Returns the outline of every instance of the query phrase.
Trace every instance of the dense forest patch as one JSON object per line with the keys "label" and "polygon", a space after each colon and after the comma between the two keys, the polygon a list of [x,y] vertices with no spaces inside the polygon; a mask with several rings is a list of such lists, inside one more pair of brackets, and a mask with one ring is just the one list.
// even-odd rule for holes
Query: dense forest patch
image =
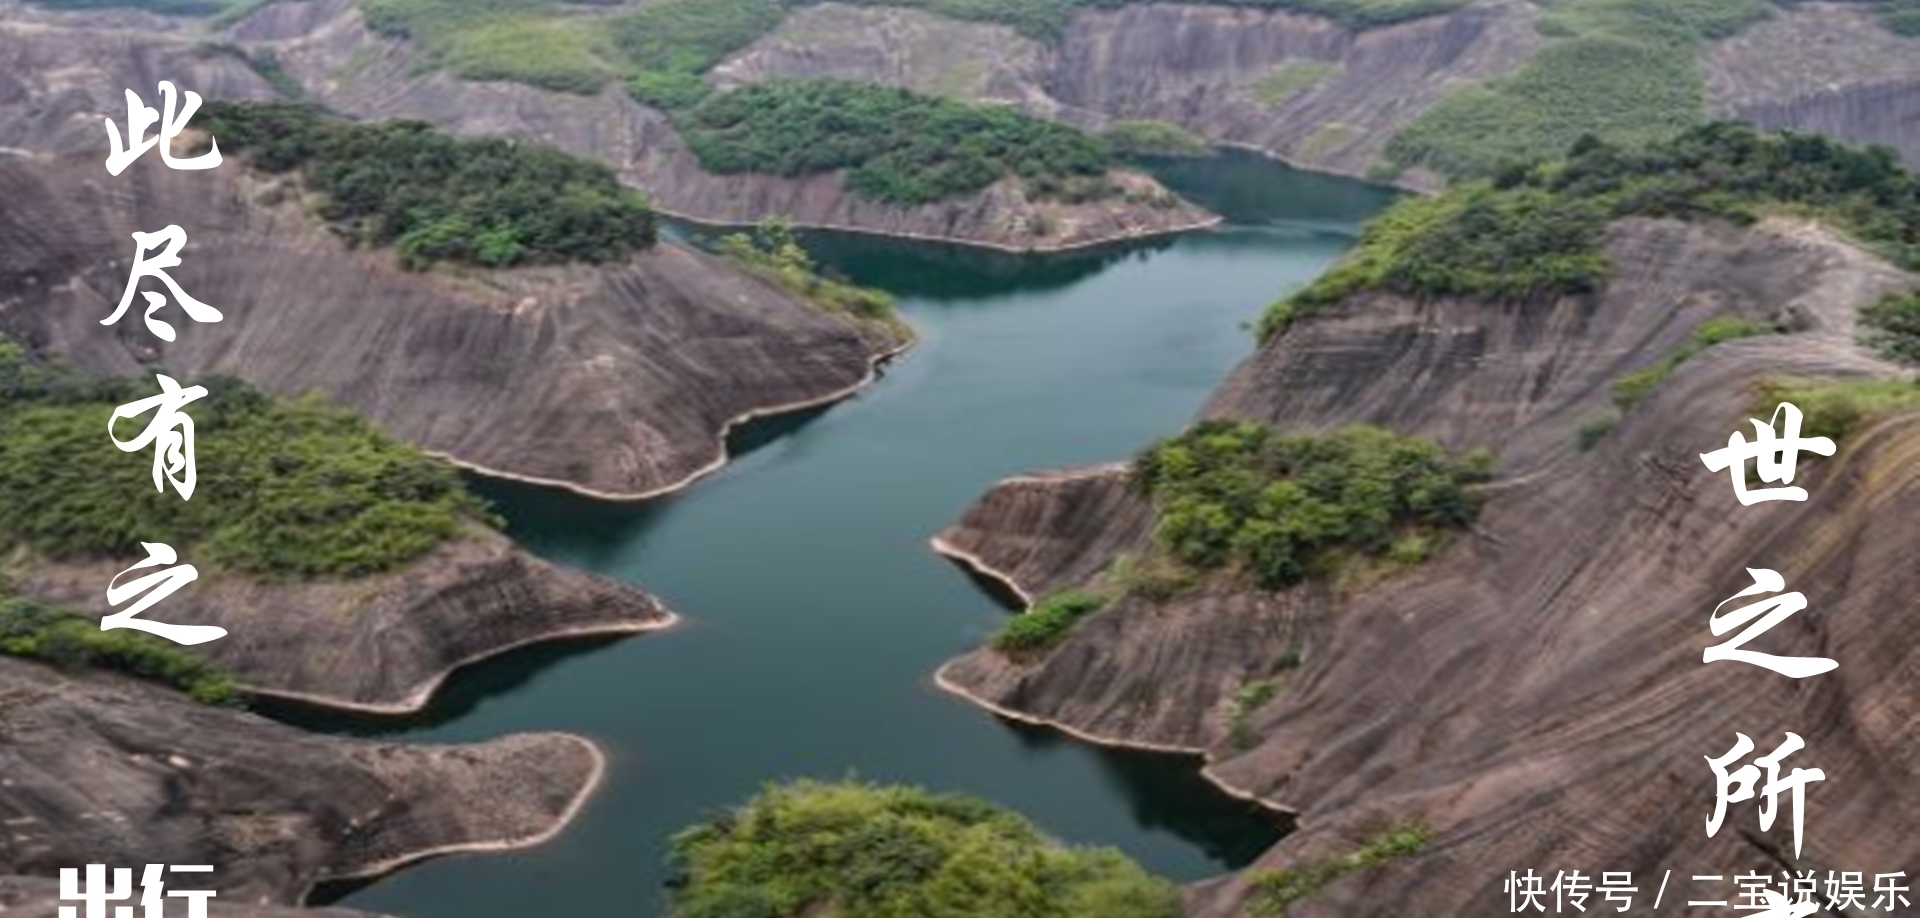
{"label": "dense forest patch", "polygon": [[643,194],[623,186],[607,166],[539,145],[498,138],[456,138],[425,122],[405,121],[365,124],[330,118],[298,104],[217,102],[206,105],[194,126],[215,135],[223,150],[246,155],[255,167],[269,173],[292,173],[318,198],[318,213],[353,243],[394,247],[403,265],[417,269],[442,261],[497,267],[573,261],[606,262],[624,258],[656,241],[655,219]]}
{"label": "dense forest patch", "polygon": [[1038,196],[1076,200],[1102,197],[1112,193],[1105,176],[1113,158],[1105,144],[1079,130],[996,106],[969,104],[895,88],[841,80],[799,80],[759,84],[710,97],[675,120],[703,167],[720,174],[751,172],[792,177],[846,168],[852,190],[870,198],[905,205],[921,204],[982,189],[1009,175],[1021,177]]}
{"label": "dense forest patch", "polygon": [[1920,292],[1902,295],[1891,295],[1862,308],[1860,317],[1864,327],[1863,342],[1889,359],[1904,363],[1920,365]]}
{"label": "dense forest patch", "polygon": [[1472,524],[1480,504],[1471,486],[1490,475],[1491,456],[1452,457],[1431,442],[1370,427],[1350,427],[1325,435],[1281,435],[1264,426],[1246,422],[1207,421],[1178,436],[1158,442],[1134,459],[1132,485],[1150,498],[1160,514],[1154,537],[1158,548],[1185,565],[1202,570],[1233,569],[1252,577],[1263,589],[1281,589],[1313,576],[1334,574],[1353,557],[1370,557],[1394,566],[1416,563],[1431,556],[1446,533]]}
{"label": "dense forest patch", "polygon": [[1083,591],[1065,591],[1044,597],[1023,612],[1008,619],[990,643],[992,647],[1004,655],[1018,657],[1042,653],[1057,645],[1082,619],[1103,609],[1109,601],[1103,596]]}
{"label": "dense forest patch", "polygon": [[118,672],[181,690],[195,700],[207,704],[232,704],[240,698],[232,679],[192,651],[156,636],[128,628],[104,632],[97,621],[46,604],[0,595],[0,654],[42,661],[64,670],[92,668]]}
{"label": "dense forest patch", "polygon": [[674,865],[680,876],[674,885],[671,913],[675,918],[1037,918],[1175,918],[1181,909],[1178,888],[1150,876],[1116,851],[1059,847],[1023,818],[985,802],[960,796],[936,795],[916,788],[802,781],[769,788],[745,805],[677,835],[673,842]]}
{"label": "dense forest patch", "polygon": [[[23,543],[52,558],[140,557],[142,541],[168,543],[189,563],[281,576],[358,576],[400,567],[459,534],[470,520],[488,518],[484,506],[466,490],[453,466],[384,436],[354,414],[310,400],[288,401],[272,398],[231,377],[200,380],[210,393],[183,409],[194,421],[197,486],[190,501],[154,488],[152,448],[131,454],[114,448],[106,428],[115,408],[160,393],[153,381],[105,379],[36,361],[17,345],[0,340],[0,542]],[[133,439],[153,416],[120,420],[115,432],[123,440]]]}
{"label": "dense forest patch", "polygon": [[1708,41],[1728,36],[1771,15],[1775,6],[1768,0],[1556,0],[1545,5],[1540,29],[1552,42],[1516,74],[1451,95],[1391,139],[1385,154],[1395,169],[1424,165],[1454,178],[1489,175],[1505,167],[1564,150],[1581,137],[1591,135],[1612,143],[1634,145],[1662,140],[1705,121],[1705,88],[1695,60]]}
{"label": "dense forest patch", "polygon": [[1748,224],[1773,211],[1808,213],[1837,225],[1902,266],[1920,269],[1920,179],[1903,170],[1891,149],[1852,147],[1814,134],[1764,134],[1740,123],[1716,123],[1693,129],[1667,141],[1630,149],[1585,137],[1562,162],[1507,168],[1491,180],[1462,182],[1439,196],[1404,200],[1368,224],[1355,251],[1305,289],[1275,304],[1261,323],[1262,339],[1282,332],[1294,319],[1365,289],[1419,297],[1458,295],[1513,300],[1597,291],[1610,270],[1599,246],[1610,222],[1630,216],[1727,219]]}

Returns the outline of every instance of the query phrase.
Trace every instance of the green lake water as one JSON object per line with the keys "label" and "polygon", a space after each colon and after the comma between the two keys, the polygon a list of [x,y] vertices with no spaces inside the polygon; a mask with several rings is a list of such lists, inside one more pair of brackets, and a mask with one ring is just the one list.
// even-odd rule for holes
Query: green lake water
{"label": "green lake water", "polygon": [[639,505],[602,503],[551,490],[483,481],[517,539],[546,558],[639,583],[687,618],[678,628],[630,639],[548,646],[509,655],[459,673],[425,715],[401,721],[286,716],[326,730],[424,742],[479,740],[517,731],[572,731],[596,740],[611,760],[606,782],[563,836],[529,851],[441,858],[334,896],[355,907],[418,918],[524,918],[530,914],[660,916],[668,836],[777,778],[853,776],[978,795],[1019,810],[1064,841],[1115,846],[1164,876],[1190,881],[1245,863],[1285,831],[1275,819],[1201,781],[1196,758],[1100,749],[1043,729],[1013,725],[937,690],[929,678],[941,662],[981,643],[1009,613],[985,588],[929,549],[927,540],[1002,476],[1126,457],[1154,438],[1177,431],[1253,343],[1245,328],[1270,300],[1310,280],[1350,245],[1358,223],[1389,201],[1384,191],[1235,155],[1165,166],[1164,180],[1232,219],[1223,229],[1090,253],[1025,258],[864,237],[820,234],[809,239],[823,262],[855,280],[896,293],[921,342],[868,391],[831,408],[759,423],[735,435],[736,462],[680,495]]}

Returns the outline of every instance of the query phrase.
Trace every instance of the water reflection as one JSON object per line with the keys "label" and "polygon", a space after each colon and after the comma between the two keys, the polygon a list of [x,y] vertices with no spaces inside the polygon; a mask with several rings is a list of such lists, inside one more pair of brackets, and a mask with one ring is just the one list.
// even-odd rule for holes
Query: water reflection
{"label": "water reflection", "polygon": [[1206,783],[1193,757],[1098,748],[1045,729],[1007,724],[934,688],[928,676],[945,660],[979,646],[1008,614],[992,593],[928,549],[926,540],[1005,475],[1121,457],[1184,423],[1251,344],[1243,328],[1272,298],[1309,280],[1343,251],[1367,205],[1365,194],[1258,162],[1191,177],[1196,201],[1246,218],[1272,208],[1275,218],[1126,247],[1034,258],[827,233],[812,239],[828,268],[894,293],[923,339],[876,387],[841,406],[745,425],[731,440],[735,463],[683,494],[640,504],[605,502],[519,483],[479,482],[524,545],[547,559],[640,584],[689,618],[685,627],[633,639],[540,646],[468,668],[450,681],[429,712],[409,719],[310,719],[323,729],[428,742],[486,740],[512,731],[563,730],[589,736],[608,753],[609,771],[596,797],[567,831],[545,846],[508,855],[440,859],[344,895],[357,908],[418,918],[508,918],[536,911],[661,915],[666,840],[678,829],[745,798],[771,779],[859,776],[981,796],[1015,809],[1066,842],[1116,846],[1155,872],[1191,881],[1246,863],[1288,829],[1283,821]]}

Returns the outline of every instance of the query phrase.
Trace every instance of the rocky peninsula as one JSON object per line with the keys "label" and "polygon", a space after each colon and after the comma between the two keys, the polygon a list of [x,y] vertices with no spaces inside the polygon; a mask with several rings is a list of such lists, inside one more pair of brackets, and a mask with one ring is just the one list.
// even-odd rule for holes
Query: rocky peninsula
{"label": "rocky peninsula", "polygon": [[[419,858],[461,851],[500,850],[538,843],[561,828],[597,783],[602,764],[598,750],[581,738],[558,734],[520,735],[464,746],[411,746],[351,741],[308,734],[243,712],[193,703],[172,692],[104,673],[65,673],[43,665],[0,658],[0,706],[6,713],[8,741],[0,746],[8,780],[0,788],[0,862],[8,874],[52,877],[59,869],[87,863],[146,864],[164,851],[166,863],[213,864],[210,884],[229,907],[297,906],[318,882],[376,875]],[[0,890],[0,901],[42,902],[43,886],[11,879]]]}
{"label": "rocky peninsula", "polygon": [[[941,683],[983,704],[1107,743],[1205,751],[1211,777],[1229,790],[1299,814],[1300,830],[1239,875],[1190,888],[1188,915],[1227,918],[1269,895],[1274,875],[1349,855],[1392,826],[1421,826],[1419,849],[1290,905],[1289,916],[1392,915],[1417,900],[1424,914],[1481,914],[1498,901],[1508,866],[1706,873],[1779,870],[1792,846],[1781,834],[1725,833],[1704,841],[1698,817],[1714,804],[1698,758],[1720,752],[1737,731],[1760,737],[1799,731],[1841,793],[1809,800],[1807,864],[1890,871],[1920,855],[1904,828],[1920,813],[1896,713],[1913,705],[1912,647],[1885,641],[1916,585],[1896,546],[1910,543],[1920,426],[1910,412],[1852,429],[1835,461],[1802,467],[1813,501],[1740,508],[1726,482],[1695,458],[1758,409],[1760,387],[1781,379],[1898,379],[1902,372],[1858,345],[1856,309],[1917,281],[1821,225],[1777,218],[1752,227],[1637,219],[1615,223],[1603,243],[1614,274],[1599,295],[1520,304],[1360,292],[1274,336],[1223,385],[1203,415],[1313,431],[1366,422],[1431,437],[1452,447],[1495,447],[1501,462],[1478,525],[1438,559],[1374,582],[1311,584],[1273,593],[1217,577],[1168,599],[1148,599],[1114,576],[1116,561],[1150,555],[1157,513],[1114,467],[1013,478],[986,495],[935,545],[1031,597],[1090,584],[1119,596],[1040,659],[1016,660],[983,648],[944,667]],[[1834,679],[1802,686],[1752,667],[1701,667],[1698,650],[1708,610],[1746,585],[1745,567],[1773,566],[1823,608],[1780,640],[1775,652],[1832,656],[1847,661]],[[1586,449],[1580,430],[1607,411],[1615,382],[1681,348],[1698,323],[1728,313],[1789,329],[1714,347],[1685,363]],[[1275,686],[1249,708],[1244,689],[1259,682]]]}

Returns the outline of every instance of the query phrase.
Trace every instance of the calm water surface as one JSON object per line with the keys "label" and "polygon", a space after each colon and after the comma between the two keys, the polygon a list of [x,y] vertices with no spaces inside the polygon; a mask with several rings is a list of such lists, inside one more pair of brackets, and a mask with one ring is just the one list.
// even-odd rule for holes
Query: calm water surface
{"label": "calm water surface", "polygon": [[529,487],[482,483],[510,522],[510,533],[543,557],[639,583],[688,617],[680,628],[632,639],[532,649],[460,673],[427,715],[404,721],[305,721],[328,730],[424,741],[474,741],[517,731],[569,730],[595,739],[610,757],[608,779],[577,821],[558,840],[527,852],[439,859],[345,894],[346,904],[416,918],[524,918],[529,914],[659,916],[667,839],[675,831],[779,778],[856,776],[977,794],[1019,810],[1065,841],[1117,846],[1155,871],[1187,881],[1242,864],[1278,837],[1281,825],[1200,781],[1194,758],[1106,750],[1003,721],[934,689],[929,676],[941,662],[981,643],[1008,614],[984,589],[928,549],[927,540],[999,478],[1024,471],[1119,458],[1180,427],[1252,343],[1244,327],[1271,299],[1308,281],[1349,245],[1357,223],[1386,203],[1385,192],[1234,155],[1165,167],[1167,181],[1234,220],[1229,228],[1118,250],[1034,259],[847,236],[813,238],[821,260],[855,280],[896,292],[921,342],[866,393],[832,408],[758,424],[734,438],[738,461],[680,496],[639,505],[608,504]]}

